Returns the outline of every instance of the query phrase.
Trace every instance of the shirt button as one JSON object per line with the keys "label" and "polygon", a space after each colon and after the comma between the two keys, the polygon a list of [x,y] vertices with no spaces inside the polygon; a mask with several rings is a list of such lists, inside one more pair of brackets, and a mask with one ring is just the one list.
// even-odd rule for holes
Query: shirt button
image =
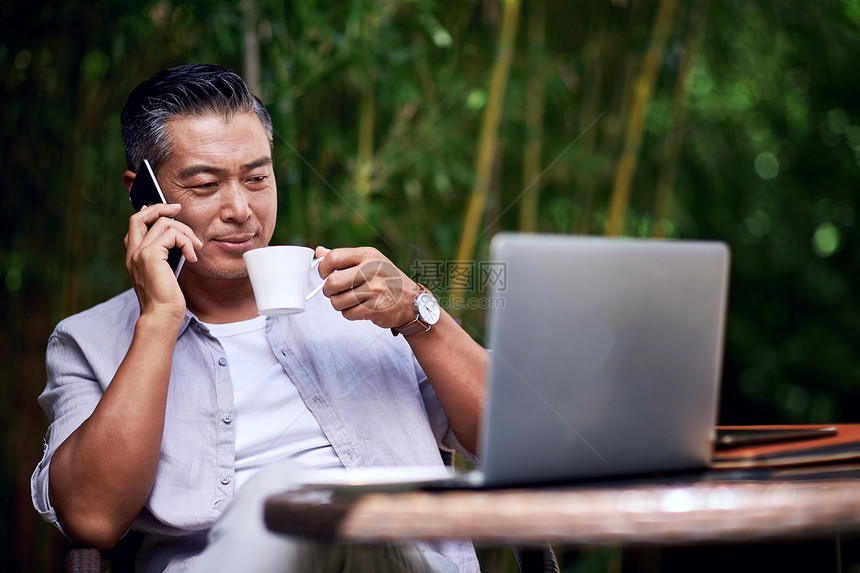
{"label": "shirt button", "polygon": [[228,424],[232,422],[233,418],[232,414],[228,413],[227,413],[223,415],[223,422]]}
{"label": "shirt button", "polygon": [[228,485],[231,481],[231,478],[228,476],[223,476],[220,478],[220,482],[224,485]]}
{"label": "shirt button", "polygon": [[218,361],[218,362],[221,366],[225,366],[227,363],[227,359],[224,357],[220,357]]}

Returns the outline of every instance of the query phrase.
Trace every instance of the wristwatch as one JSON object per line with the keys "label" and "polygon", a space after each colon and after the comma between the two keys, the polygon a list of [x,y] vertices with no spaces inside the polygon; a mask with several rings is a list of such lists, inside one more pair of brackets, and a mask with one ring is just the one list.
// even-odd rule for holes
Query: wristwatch
{"label": "wristwatch", "polygon": [[416,283],[421,290],[417,296],[413,299],[412,306],[416,314],[415,318],[411,321],[399,327],[391,328],[392,334],[395,336],[402,334],[406,336],[414,334],[418,332],[427,331],[439,320],[441,312],[437,299],[420,283]]}

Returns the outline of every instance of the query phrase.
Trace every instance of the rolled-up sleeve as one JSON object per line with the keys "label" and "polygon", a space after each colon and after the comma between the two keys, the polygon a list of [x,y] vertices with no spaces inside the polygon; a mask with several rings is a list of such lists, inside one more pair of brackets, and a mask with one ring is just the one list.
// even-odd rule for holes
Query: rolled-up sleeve
{"label": "rolled-up sleeve", "polygon": [[31,478],[31,496],[35,508],[42,517],[62,530],[48,495],[50,461],[57,448],[91,415],[103,393],[103,388],[80,347],[73,338],[58,328],[49,339],[46,354],[47,384],[38,401],[49,419],[49,425],[43,446],[43,455]]}

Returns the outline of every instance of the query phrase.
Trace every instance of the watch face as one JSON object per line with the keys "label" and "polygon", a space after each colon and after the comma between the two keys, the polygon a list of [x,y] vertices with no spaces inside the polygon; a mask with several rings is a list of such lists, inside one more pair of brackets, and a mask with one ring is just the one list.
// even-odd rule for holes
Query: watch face
{"label": "watch face", "polygon": [[436,323],[440,317],[440,309],[437,300],[431,294],[424,292],[417,297],[417,308],[420,318],[426,323],[431,325]]}

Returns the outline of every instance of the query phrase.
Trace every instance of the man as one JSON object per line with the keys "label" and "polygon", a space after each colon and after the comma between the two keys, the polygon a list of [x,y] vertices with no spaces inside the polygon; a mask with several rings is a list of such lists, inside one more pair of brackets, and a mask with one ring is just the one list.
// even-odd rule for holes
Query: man
{"label": "man", "polygon": [[[39,400],[50,420],[44,455],[32,478],[32,495],[37,510],[71,539],[101,548],[111,548],[130,528],[145,533],[140,562],[142,570],[185,570],[207,544],[207,533],[218,522],[217,539],[229,545],[232,531],[252,526],[264,537],[260,491],[300,482],[302,469],[441,464],[438,443],[472,455],[482,404],[486,354],[445,312],[428,330],[412,303],[423,290],[376,250],[368,248],[317,249],[320,279],[328,277],[322,297],[313,297],[302,315],[268,318],[258,316],[242,253],[269,244],[275,223],[277,196],[272,161],[272,124],[267,112],[238,76],[215,65],[194,65],[165,70],[133,90],[121,116],[129,169],[122,177],[130,190],[142,159],[149,158],[168,203],[149,206],[129,218],[126,263],[133,289],[59,324],[50,339],[47,352],[48,383]],[[477,568],[473,550],[459,543],[422,548],[422,565],[455,561],[462,571]],[[249,503],[230,510],[236,525],[219,522],[238,488],[247,481]],[[167,261],[168,249],[178,247],[187,260],[177,280]],[[283,558],[293,559],[293,547],[286,547]],[[249,558],[267,552],[248,550]]]}

